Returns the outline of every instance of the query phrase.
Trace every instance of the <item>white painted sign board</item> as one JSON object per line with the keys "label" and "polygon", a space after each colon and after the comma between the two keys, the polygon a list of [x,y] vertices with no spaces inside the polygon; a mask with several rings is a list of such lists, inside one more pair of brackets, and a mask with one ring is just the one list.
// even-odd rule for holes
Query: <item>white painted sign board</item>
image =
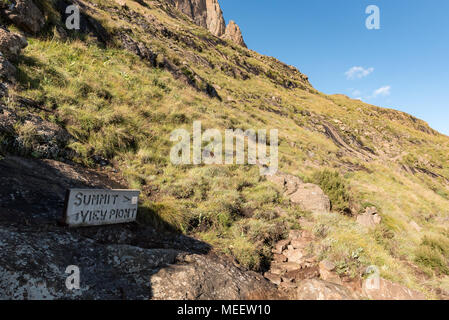
{"label": "white painted sign board", "polygon": [[67,191],[65,208],[64,221],[69,227],[91,226],[95,226],[113,224],[132,222],[136,220],[140,190],[114,190],[92,189],[71,189]]}

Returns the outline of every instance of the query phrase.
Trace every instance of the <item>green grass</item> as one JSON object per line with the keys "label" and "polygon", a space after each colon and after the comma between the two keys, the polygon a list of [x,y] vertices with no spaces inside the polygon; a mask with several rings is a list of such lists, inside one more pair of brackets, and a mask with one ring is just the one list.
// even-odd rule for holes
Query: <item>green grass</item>
{"label": "green grass", "polygon": [[347,182],[344,179],[339,172],[326,169],[325,170],[316,172],[312,176],[311,181],[316,184],[320,186],[323,190],[329,197],[331,204],[332,210],[343,213],[351,214],[350,207],[350,194]]}
{"label": "green grass", "polygon": [[[91,156],[100,155],[112,161],[127,179],[130,187],[142,189],[144,200],[138,219],[159,228],[175,230],[197,237],[214,245],[217,250],[233,256],[241,265],[254,270],[264,271],[270,258],[272,244],[286,235],[289,229],[303,228],[298,221],[299,217],[306,217],[315,223],[313,230],[318,239],[317,252],[321,257],[329,257],[337,263],[339,272],[353,276],[371,264],[379,266],[382,276],[421,290],[428,289],[414,274],[404,259],[435,271],[434,277],[446,272],[447,239],[434,236],[447,231],[448,225],[429,218],[435,216],[443,218],[449,216],[449,189],[443,178],[437,179],[423,173],[409,174],[400,166],[404,164],[413,168],[424,168],[449,178],[449,138],[432,133],[425,124],[397,111],[378,108],[340,95],[328,96],[318,92],[302,81],[299,76],[274,59],[228,44],[215,44],[215,39],[201,28],[169,16],[160,8],[144,8],[137,3],[128,1],[129,7],[139,13],[150,15],[176,34],[192,38],[202,50],[195,50],[176,38],[155,37],[140,25],[122,20],[114,14],[115,2],[102,0],[92,14],[103,23],[106,30],[131,29],[133,37],[142,41],[158,54],[158,61],[169,59],[190,77],[195,73],[217,87],[222,100],[213,99],[173,76],[168,70],[153,67],[133,54],[114,46],[104,47],[92,41],[51,38],[31,38],[18,64],[18,85],[10,91],[35,100],[53,112],[40,114],[44,119],[63,126],[74,138],[68,145],[77,153],[73,160],[87,166],[95,166]],[[201,120],[205,128],[232,129],[279,129],[279,169],[320,185],[332,202],[332,213],[318,216],[308,214],[289,204],[278,189],[260,176],[258,168],[250,166],[175,166],[170,163],[170,134],[174,129],[183,128],[191,132],[193,120]],[[358,227],[354,218],[343,215],[353,206],[363,210],[368,204],[376,206],[382,216],[382,223],[375,231],[367,232]],[[348,144],[356,150],[374,150],[371,160],[349,153],[345,153],[326,136],[321,125],[323,121],[334,125]],[[16,130],[33,154],[35,142],[39,137],[34,130],[19,123]],[[417,221],[430,236],[424,239],[408,225],[411,220]],[[12,137],[0,136],[0,152],[7,153],[2,141],[9,145]],[[293,79],[300,86],[296,89],[286,89],[282,84]],[[348,169],[348,164],[365,169]],[[18,108],[10,101],[3,101],[13,108]]]}
{"label": "green grass", "polygon": [[430,268],[439,274],[449,275],[449,271],[448,262],[445,258],[439,251],[434,248],[424,245],[422,245],[416,249],[415,256],[415,261],[424,267]]}

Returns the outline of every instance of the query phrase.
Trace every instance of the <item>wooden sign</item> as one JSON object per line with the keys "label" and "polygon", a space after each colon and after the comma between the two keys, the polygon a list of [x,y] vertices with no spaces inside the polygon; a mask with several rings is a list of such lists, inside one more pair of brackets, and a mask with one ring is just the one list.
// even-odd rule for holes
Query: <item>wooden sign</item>
{"label": "wooden sign", "polygon": [[71,189],[67,191],[64,218],[64,223],[71,227],[92,226],[114,224],[131,222],[136,220],[140,190],[112,190],[90,189]]}

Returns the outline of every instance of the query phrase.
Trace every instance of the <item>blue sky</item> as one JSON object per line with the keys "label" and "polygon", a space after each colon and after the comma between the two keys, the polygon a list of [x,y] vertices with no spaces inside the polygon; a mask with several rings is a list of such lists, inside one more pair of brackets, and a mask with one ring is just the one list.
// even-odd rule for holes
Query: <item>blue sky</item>
{"label": "blue sky", "polygon": [[[404,111],[426,121],[434,128],[443,133],[449,135],[449,0],[371,0],[293,0],[285,1],[263,0],[220,0],[226,21],[233,20],[237,22],[242,30],[244,38],[249,48],[263,54],[273,56],[284,62],[295,66],[302,72],[308,75],[313,86],[324,93],[342,93],[375,105]],[[368,30],[365,25],[365,21],[368,16],[365,12],[367,5],[377,5],[380,10],[380,30]]]}

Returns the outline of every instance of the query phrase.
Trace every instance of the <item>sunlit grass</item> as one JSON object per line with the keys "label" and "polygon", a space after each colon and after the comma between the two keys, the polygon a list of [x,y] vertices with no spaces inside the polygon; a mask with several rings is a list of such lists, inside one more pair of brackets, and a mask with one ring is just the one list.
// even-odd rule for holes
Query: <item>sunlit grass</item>
{"label": "sunlit grass", "polygon": [[[449,138],[431,133],[425,123],[393,110],[382,109],[339,95],[330,96],[317,92],[303,83],[297,89],[285,89],[281,82],[292,77],[279,62],[248,50],[229,45],[212,46],[196,37],[213,40],[212,36],[200,28],[166,15],[161,8],[148,9],[130,1],[131,8],[143,14],[150,14],[169,26],[176,26],[179,33],[192,38],[203,50],[195,51],[184,43],[154,38],[140,26],[113,19],[101,9],[96,10],[108,31],[130,26],[134,35],[160,55],[180,64],[185,63],[198,74],[216,86],[222,100],[213,99],[176,79],[164,68],[155,68],[131,53],[112,47],[106,48],[78,40],[30,39],[19,65],[18,86],[10,91],[34,100],[52,110],[52,114],[41,113],[48,120],[63,125],[73,137],[68,146],[77,152],[74,160],[88,166],[95,166],[91,156],[99,155],[115,163],[130,186],[144,191],[144,202],[141,208],[140,220],[161,229],[172,229],[196,236],[214,245],[217,250],[231,255],[243,266],[259,271],[264,269],[271,256],[271,246],[291,228],[300,228],[298,217],[306,215],[281,196],[283,192],[260,176],[258,168],[250,166],[175,166],[170,163],[169,154],[172,144],[169,139],[171,131],[180,127],[192,132],[192,121],[201,120],[204,128],[279,129],[280,170],[313,181],[313,174],[326,168],[340,172],[335,179],[314,179],[324,187],[338,186],[337,190],[326,190],[335,204],[335,211],[346,211],[350,197],[362,209],[367,203],[376,206],[383,220],[376,230],[368,231],[357,225],[354,218],[335,213],[313,216],[321,248],[321,255],[337,262],[339,272],[353,276],[361,273],[369,265],[378,265],[383,276],[421,290],[425,289],[405,262],[418,262],[431,273],[445,273],[440,257],[447,255],[445,240],[422,240],[423,233],[441,233],[448,227],[433,220],[432,216],[449,217],[449,188],[443,178],[432,178],[422,173],[408,174],[401,165],[429,169],[441,175],[449,176]],[[369,161],[352,154],[340,154],[341,149],[324,133],[323,122],[333,125],[354,149],[373,150],[373,160]],[[32,147],[36,135],[32,128],[19,123],[17,131]],[[350,171],[342,164],[347,162],[367,169]],[[412,219],[425,230],[420,234],[409,225]],[[230,75],[227,65],[235,68],[236,78]],[[112,1],[101,1],[102,5],[117,6]],[[253,68],[253,75],[244,69],[243,65]],[[215,67],[206,67],[201,58]],[[242,81],[243,74],[250,78]]]}

